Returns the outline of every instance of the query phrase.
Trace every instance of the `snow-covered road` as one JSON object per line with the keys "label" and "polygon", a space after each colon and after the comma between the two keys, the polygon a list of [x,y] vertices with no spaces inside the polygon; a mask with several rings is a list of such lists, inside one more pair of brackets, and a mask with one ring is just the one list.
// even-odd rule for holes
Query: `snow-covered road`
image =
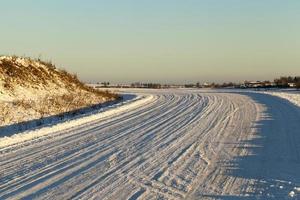
{"label": "snow-covered road", "polygon": [[0,148],[0,199],[122,199],[259,199],[290,199],[289,193],[294,192],[294,198],[300,198],[300,108],[280,98],[264,94],[248,93],[241,94],[222,92],[189,90],[148,90],[153,97],[145,104],[133,107],[109,118],[102,118],[80,125],[57,132],[50,137],[38,139],[8,148]]}

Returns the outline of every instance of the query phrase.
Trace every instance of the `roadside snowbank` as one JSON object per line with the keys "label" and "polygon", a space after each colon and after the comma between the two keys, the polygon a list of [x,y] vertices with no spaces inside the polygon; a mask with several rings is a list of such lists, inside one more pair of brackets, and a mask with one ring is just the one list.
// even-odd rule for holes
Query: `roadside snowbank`
{"label": "roadside snowbank", "polygon": [[287,100],[300,107],[300,91],[269,91],[264,93],[269,94],[271,95],[280,97]]}
{"label": "roadside snowbank", "polygon": [[77,126],[88,123],[95,120],[105,119],[106,118],[126,111],[132,109],[139,107],[150,102],[154,99],[154,96],[150,95],[148,96],[138,96],[135,98],[126,102],[121,102],[100,110],[99,113],[94,114],[80,118],[68,121],[55,125],[51,127],[45,127],[37,130],[29,131],[25,131],[25,132],[12,135],[12,136],[0,138],[0,148],[6,147],[21,143],[30,140],[37,139],[50,134],[54,134],[62,130],[66,130],[71,128]]}

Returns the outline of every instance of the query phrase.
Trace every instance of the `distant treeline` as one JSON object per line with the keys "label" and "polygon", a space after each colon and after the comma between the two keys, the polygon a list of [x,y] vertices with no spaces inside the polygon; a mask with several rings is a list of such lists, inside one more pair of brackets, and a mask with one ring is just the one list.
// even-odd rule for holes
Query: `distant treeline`
{"label": "distant treeline", "polygon": [[294,76],[296,77],[288,76],[282,76],[282,77],[274,79],[274,81],[268,81],[270,80],[262,81],[244,81],[244,83],[239,83],[229,82],[218,84],[220,83],[209,83],[201,84],[198,82],[195,84],[185,84],[184,87],[187,88],[296,88],[300,89],[300,76]]}
{"label": "distant treeline", "polygon": [[132,82],[131,87],[138,88],[146,88],[159,89],[164,87],[165,89],[166,85],[164,85],[157,83],[133,83]]}
{"label": "distant treeline", "polygon": [[131,88],[148,88],[152,89],[173,88],[296,88],[300,89],[300,76],[284,76],[275,79],[272,81],[267,80],[263,81],[245,81],[242,83],[229,82],[221,83],[207,83],[201,84],[200,82],[181,85],[153,83],[143,83],[137,82],[127,85],[112,85],[108,82],[97,83],[100,85],[95,87],[110,87]]}
{"label": "distant treeline", "polygon": [[287,77],[281,77],[277,79],[274,80],[274,84],[278,87],[287,88],[287,87],[291,87],[291,85],[294,85],[294,87],[299,88],[300,88],[300,76],[293,77],[289,76]]}
{"label": "distant treeline", "polygon": [[241,88],[298,88],[299,90],[300,86],[300,76],[294,76],[296,77],[288,76],[282,76],[282,77],[274,79],[273,81],[265,80],[267,81],[246,81],[242,84],[232,83],[233,82],[220,84],[213,85],[213,87],[222,88],[230,87]]}

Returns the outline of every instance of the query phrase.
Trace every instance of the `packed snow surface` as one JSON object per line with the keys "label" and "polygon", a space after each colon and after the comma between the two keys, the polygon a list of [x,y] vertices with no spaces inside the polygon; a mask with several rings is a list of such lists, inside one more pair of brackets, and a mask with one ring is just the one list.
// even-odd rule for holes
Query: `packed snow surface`
{"label": "packed snow surface", "polygon": [[300,175],[300,109],[283,99],[264,94],[249,92],[237,93],[196,90],[134,90],[138,95],[148,93],[148,97],[140,99],[141,103],[134,102],[133,106],[116,111],[103,117],[85,118],[84,123],[75,122],[65,128],[57,126],[47,130],[47,137],[43,136],[0,146],[0,199],[129,199],[269,199],[299,199]]}
{"label": "packed snow surface", "polygon": [[[125,111],[144,104],[150,101],[154,97],[150,95],[147,96],[138,96],[132,99],[125,101],[121,101],[120,103],[101,109],[99,113],[91,113],[94,115],[88,116],[90,115],[84,116],[78,119],[71,119],[59,124],[49,127],[48,126],[38,129],[40,130],[24,131],[25,132],[15,134],[11,136],[5,136],[0,138],[0,147],[7,147],[24,142],[30,140],[38,139],[39,141],[42,137],[46,137],[48,136],[53,137],[54,132],[60,133],[61,130],[65,130],[72,127],[81,125],[82,126],[91,121],[107,118],[112,116],[120,112]],[[115,107],[119,105],[117,104],[124,105],[113,109],[108,109],[111,107]]]}

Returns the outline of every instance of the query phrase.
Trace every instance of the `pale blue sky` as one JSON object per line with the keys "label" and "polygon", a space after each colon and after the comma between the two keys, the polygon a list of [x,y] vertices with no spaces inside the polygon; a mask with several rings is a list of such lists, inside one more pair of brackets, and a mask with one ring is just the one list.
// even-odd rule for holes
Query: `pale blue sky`
{"label": "pale blue sky", "polygon": [[213,81],[221,82],[231,80],[238,81],[243,80],[270,79],[282,75],[300,75],[300,0],[146,0],[112,0],[108,1],[94,0],[26,0],[15,0],[1,1],[0,54],[13,54],[37,57],[41,54],[43,59],[51,59],[55,64],[79,75],[82,80],[89,81],[109,81],[119,83],[125,82],[142,81],[148,82],[153,81],[179,83]]}

